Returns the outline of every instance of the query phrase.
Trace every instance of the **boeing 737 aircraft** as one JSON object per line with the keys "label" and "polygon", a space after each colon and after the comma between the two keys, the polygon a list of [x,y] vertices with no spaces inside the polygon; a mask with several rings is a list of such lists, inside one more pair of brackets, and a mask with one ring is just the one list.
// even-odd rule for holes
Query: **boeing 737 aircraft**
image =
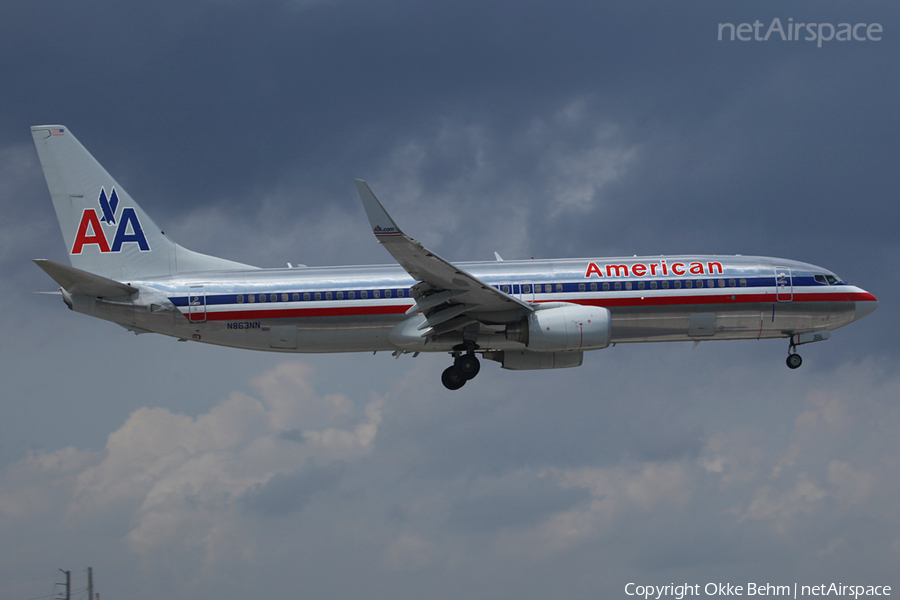
{"label": "boeing 737 aircraft", "polygon": [[505,261],[449,263],[403,233],[363,181],[355,184],[375,236],[397,265],[264,269],[190,251],[173,242],[63,125],[32,126],[32,133],[72,266],[44,259],[34,261],[59,285],[64,304],[75,311],[116,323],[137,334],[155,332],[186,340],[257,350],[304,353],[390,351],[394,353],[447,352],[454,360],[441,377],[447,389],[457,390],[480,372],[478,355],[513,370],[551,369],[581,366],[585,351],[602,349],[617,343],[788,338],[787,365],[794,370],[802,364],[796,346],[830,338],[831,332],[870,313],[878,306],[875,296],[820,267],[792,260],[738,256],[669,256]]}

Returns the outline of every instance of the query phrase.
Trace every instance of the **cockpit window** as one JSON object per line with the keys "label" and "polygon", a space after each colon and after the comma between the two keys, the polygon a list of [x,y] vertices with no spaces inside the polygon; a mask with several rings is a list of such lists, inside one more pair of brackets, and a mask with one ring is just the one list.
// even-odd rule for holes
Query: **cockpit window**
{"label": "cockpit window", "polygon": [[828,285],[835,285],[843,282],[839,277],[832,275],[828,274],[828,275],[817,274],[813,277],[817,283]]}

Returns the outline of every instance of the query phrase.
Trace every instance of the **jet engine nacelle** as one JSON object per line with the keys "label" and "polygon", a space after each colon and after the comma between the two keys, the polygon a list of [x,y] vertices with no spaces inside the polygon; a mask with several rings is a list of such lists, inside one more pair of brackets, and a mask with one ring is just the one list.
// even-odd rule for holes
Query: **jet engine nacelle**
{"label": "jet engine nacelle", "polygon": [[584,306],[567,303],[555,303],[543,306],[515,325],[508,326],[506,332],[507,338],[523,343],[529,350],[543,352],[580,351],[606,348],[611,342],[611,318],[610,311],[604,307]]}

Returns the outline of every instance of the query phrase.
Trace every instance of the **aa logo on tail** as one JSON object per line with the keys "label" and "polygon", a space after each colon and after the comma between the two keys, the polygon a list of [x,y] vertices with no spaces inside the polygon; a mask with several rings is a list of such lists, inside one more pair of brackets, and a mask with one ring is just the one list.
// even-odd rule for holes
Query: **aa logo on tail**
{"label": "aa logo on tail", "polygon": [[[150,248],[134,208],[128,207],[122,209],[117,220],[116,213],[120,202],[114,187],[108,196],[102,187],[98,200],[102,216],[98,216],[97,210],[93,208],[86,208],[83,212],[77,231],[71,254],[76,255],[81,254],[85,246],[96,245],[101,253],[120,252],[124,243],[136,243],[141,251],[149,251]],[[110,244],[107,232],[113,233],[112,244]]]}
{"label": "aa logo on tail", "polygon": [[109,199],[106,198],[105,190],[101,188],[99,202],[103,215],[100,220],[110,225],[115,225],[116,223],[115,212],[118,205],[118,197],[114,187],[112,190]]}

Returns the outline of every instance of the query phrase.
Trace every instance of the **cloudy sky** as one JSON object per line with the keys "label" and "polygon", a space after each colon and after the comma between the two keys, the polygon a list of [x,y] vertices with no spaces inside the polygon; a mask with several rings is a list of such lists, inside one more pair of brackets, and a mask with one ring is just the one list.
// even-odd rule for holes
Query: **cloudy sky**
{"label": "cloudy sky", "polygon": [[[626,583],[849,583],[900,587],[900,442],[900,327],[896,318],[898,249],[900,6],[889,0],[523,2],[298,0],[292,1],[199,0],[140,3],[99,0],[5,0],[0,6],[0,320],[0,596],[5,600],[51,598],[66,568],[81,591],[90,565],[103,599],[295,597],[324,598],[625,598]],[[512,373],[487,362],[479,378],[454,394],[439,385],[444,356],[284,356],[210,347],[127,331],[68,311],[58,298],[30,294],[56,287],[30,259],[67,256],[27,127],[47,123],[64,123],[173,238],[191,249],[261,266],[387,263],[391,258],[373,241],[351,179],[365,178],[404,229],[449,260],[651,254],[702,253],[771,255],[821,264],[878,296],[879,311],[803,351],[804,367],[789,372],[784,341],[619,346],[587,355],[581,369]],[[879,24],[881,41],[717,41],[719,23],[771,22]]]}

